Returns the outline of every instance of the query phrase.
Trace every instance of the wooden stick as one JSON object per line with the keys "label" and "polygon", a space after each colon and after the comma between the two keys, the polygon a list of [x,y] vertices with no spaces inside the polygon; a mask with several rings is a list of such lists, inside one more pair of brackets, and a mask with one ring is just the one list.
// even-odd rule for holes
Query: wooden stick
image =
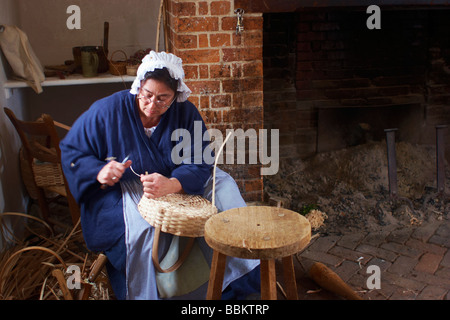
{"label": "wooden stick", "polygon": [[70,292],[67,286],[66,281],[64,277],[63,272],[59,269],[54,269],[52,272],[52,274],[57,280],[63,293],[64,299],[67,300],[73,300],[72,294]]}
{"label": "wooden stick", "polygon": [[165,46],[165,50],[167,53],[169,46],[169,40],[168,36],[169,32],[167,14],[167,0],[163,0],[163,20],[164,32],[164,36],[165,42],[164,40]]}
{"label": "wooden stick", "polygon": [[230,131],[225,140],[222,144],[216,157],[214,165],[213,173],[213,177],[212,196],[212,205],[214,208],[215,204],[215,180],[217,163],[220,155],[227,141],[232,134]]}
{"label": "wooden stick", "polygon": [[309,276],[319,285],[323,288],[329,291],[339,295],[346,299],[353,300],[362,300],[362,298],[357,294],[335,273],[330,269],[323,264],[318,262],[315,262],[309,271]]}
{"label": "wooden stick", "polygon": [[161,18],[164,4],[164,0],[161,0],[160,3],[160,7],[158,17],[157,27],[156,36],[156,44],[155,51],[158,52],[159,52],[159,46],[160,32]]}
{"label": "wooden stick", "polygon": [[59,122],[55,121],[53,121],[55,126],[59,127],[68,131],[72,128],[71,127]]}

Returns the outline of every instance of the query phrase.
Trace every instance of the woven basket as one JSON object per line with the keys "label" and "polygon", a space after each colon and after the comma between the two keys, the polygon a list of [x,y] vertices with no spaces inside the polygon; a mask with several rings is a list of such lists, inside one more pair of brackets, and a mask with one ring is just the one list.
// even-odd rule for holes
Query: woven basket
{"label": "woven basket", "polygon": [[138,75],[137,74],[137,71],[139,67],[139,65],[127,65],[126,67],[126,71],[127,75],[134,76]]}
{"label": "woven basket", "polygon": [[153,227],[160,227],[161,231],[179,236],[190,237],[202,237],[204,234],[204,226],[209,217],[217,213],[217,208],[208,200],[198,195],[176,194],[170,194],[153,200],[143,196],[138,204],[138,208],[142,217]]}
{"label": "woven basket", "polygon": [[[126,69],[127,63],[127,56],[125,52],[121,50],[116,50],[111,54],[111,58],[109,61],[109,70],[111,74],[116,75],[125,75],[127,71]],[[118,61],[113,60],[114,55],[118,52],[123,54],[125,58],[125,60],[116,60]]]}
{"label": "woven basket", "polygon": [[35,181],[37,186],[40,187],[60,186],[64,186],[64,181],[62,173],[61,165],[54,163],[45,163],[34,161],[32,165],[35,176]]}

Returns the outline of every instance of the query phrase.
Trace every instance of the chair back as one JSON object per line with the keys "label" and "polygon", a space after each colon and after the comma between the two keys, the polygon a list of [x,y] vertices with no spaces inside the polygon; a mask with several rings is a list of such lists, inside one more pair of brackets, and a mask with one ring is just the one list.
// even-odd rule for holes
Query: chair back
{"label": "chair back", "polygon": [[31,162],[33,158],[41,162],[60,163],[61,153],[59,147],[59,142],[60,140],[55,127],[51,116],[47,114],[42,114],[40,118],[36,121],[25,121],[19,120],[11,110],[7,108],[3,108],[6,114],[14,126],[18,134],[25,149],[27,159]]}
{"label": "chair back", "polygon": [[79,220],[79,209],[78,205],[70,192],[69,188],[61,167],[61,152],[59,146],[60,139],[51,116],[43,113],[37,121],[23,121],[18,119],[10,109],[4,107],[4,111],[14,126],[20,138],[24,148],[25,157],[31,168],[36,185],[41,188],[62,187],[65,189],[65,196],[67,197],[72,218],[74,224]]}

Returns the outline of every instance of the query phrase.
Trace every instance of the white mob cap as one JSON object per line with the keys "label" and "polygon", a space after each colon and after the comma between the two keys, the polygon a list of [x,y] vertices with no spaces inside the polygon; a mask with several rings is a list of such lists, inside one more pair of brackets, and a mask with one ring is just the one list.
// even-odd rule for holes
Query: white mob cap
{"label": "white mob cap", "polygon": [[184,80],[185,75],[184,71],[182,67],[182,59],[178,57],[173,54],[164,52],[158,52],[152,51],[142,59],[142,63],[139,67],[137,71],[137,76],[133,83],[131,88],[130,93],[135,95],[139,93],[141,82],[144,78],[145,74],[150,71],[154,71],[156,69],[162,69],[164,66],[168,69],[170,76],[178,81],[178,88],[177,90],[178,94],[177,101],[182,102],[186,101],[189,96],[192,92],[186,85],[183,80]]}

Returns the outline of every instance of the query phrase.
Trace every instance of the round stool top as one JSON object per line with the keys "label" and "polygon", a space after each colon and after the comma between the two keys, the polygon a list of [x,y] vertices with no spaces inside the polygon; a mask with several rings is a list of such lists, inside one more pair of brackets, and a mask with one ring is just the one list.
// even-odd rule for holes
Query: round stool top
{"label": "round stool top", "polygon": [[305,247],[309,242],[311,238],[311,227],[309,221],[303,216],[293,211],[283,208],[264,206],[249,206],[245,207],[232,209],[219,213],[209,218],[205,225],[204,237],[210,247],[226,255],[240,258],[251,259],[262,259],[266,260],[284,257],[297,253]]}

